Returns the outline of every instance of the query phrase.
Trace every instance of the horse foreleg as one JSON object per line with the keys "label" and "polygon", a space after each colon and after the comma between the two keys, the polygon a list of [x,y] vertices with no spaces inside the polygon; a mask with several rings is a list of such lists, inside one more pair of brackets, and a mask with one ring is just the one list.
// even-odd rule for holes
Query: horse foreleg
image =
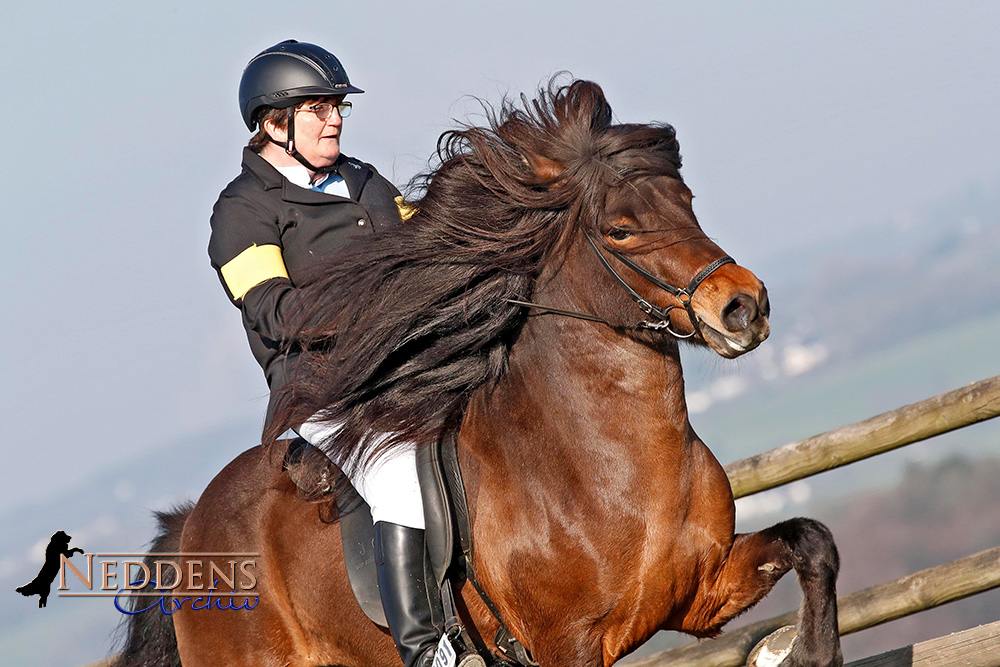
{"label": "horse foreleg", "polygon": [[835,666],[843,664],[837,621],[836,582],[839,566],[839,557],[831,532],[822,524],[811,519],[795,518],[755,533],[737,535],[730,552],[713,584],[700,590],[690,611],[684,619],[684,630],[699,636],[710,636],[718,632],[722,625],[757,603],[788,570],[795,569],[804,594],[798,622],[796,643],[782,667]]}

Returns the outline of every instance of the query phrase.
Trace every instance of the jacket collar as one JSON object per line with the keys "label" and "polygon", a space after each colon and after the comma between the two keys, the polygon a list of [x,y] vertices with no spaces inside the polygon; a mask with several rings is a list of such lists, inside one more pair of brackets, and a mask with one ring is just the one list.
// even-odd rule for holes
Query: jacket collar
{"label": "jacket collar", "polygon": [[341,154],[336,164],[337,171],[344,180],[352,197],[356,201],[360,201],[361,192],[372,174],[371,169],[361,161],[351,157]]}
{"label": "jacket collar", "polygon": [[[243,167],[254,174],[260,181],[265,190],[282,188],[282,200],[294,203],[313,204],[323,204],[330,203],[330,198],[343,199],[339,197],[299,187],[288,181],[269,163],[249,147],[243,149]],[[361,161],[341,154],[335,164],[337,173],[343,178],[354,201],[360,201],[361,192],[371,175],[371,169]]]}

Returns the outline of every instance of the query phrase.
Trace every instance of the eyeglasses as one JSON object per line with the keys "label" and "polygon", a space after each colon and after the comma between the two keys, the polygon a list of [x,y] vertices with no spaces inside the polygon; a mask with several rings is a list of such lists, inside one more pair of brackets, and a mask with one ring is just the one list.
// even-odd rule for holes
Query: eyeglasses
{"label": "eyeglasses", "polygon": [[295,112],[306,111],[312,111],[320,121],[325,121],[330,117],[335,107],[338,111],[339,115],[343,118],[350,116],[352,107],[352,103],[348,101],[343,101],[335,105],[331,103],[321,103],[296,109]]}

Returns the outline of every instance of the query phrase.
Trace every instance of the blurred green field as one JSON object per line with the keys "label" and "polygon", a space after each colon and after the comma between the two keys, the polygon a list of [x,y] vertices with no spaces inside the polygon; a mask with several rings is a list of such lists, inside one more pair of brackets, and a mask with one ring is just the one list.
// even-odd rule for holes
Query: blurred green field
{"label": "blurred green field", "polygon": [[[722,462],[726,463],[843,425],[869,418],[885,411],[1000,374],[1000,355],[994,346],[1000,341],[1000,313],[947,331],[919,336],[893,348],[876,352],[848,363],[829,362],[810,373],[787,381],[780,386],[754,388],[733,400],[715,404],[705,412],[690,416],[695,429]],[[959,447],[963,453],[1000,455],[1000,429],[988,422],[930,441],[948,440],[947,448]]]}

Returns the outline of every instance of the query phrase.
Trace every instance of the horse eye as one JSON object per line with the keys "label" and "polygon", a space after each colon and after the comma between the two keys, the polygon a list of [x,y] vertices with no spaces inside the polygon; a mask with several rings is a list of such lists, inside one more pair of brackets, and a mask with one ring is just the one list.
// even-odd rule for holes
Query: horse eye
{"label": "horse eye", "polygon": [[631,237],[633,233],[627,229],[619,227],[611,229],[607,236],[611,239],[617,241],[622,241],[626,240]]}

